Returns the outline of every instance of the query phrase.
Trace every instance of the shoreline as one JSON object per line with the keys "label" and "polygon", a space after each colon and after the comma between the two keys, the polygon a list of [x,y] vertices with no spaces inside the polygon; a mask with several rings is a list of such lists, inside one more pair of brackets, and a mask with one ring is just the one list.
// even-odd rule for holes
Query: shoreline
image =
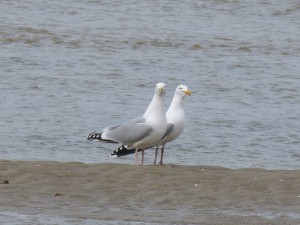
{"label": "shoreline", "polygon": [[89,164],[78,162],[30,161],[20,161],[0,160],[0,211],[22,213],[28,215],[38,214],[51,217],[56,216],[74,221],[119,221],[167,224],[173,223],[188,224],[277,224],[300,224],[300,170],[270,170],[255,168],[231,169],[215,166],[191,166],[175,165],[157,166],[147,165],[143,166],[114,163],[95,163]]}

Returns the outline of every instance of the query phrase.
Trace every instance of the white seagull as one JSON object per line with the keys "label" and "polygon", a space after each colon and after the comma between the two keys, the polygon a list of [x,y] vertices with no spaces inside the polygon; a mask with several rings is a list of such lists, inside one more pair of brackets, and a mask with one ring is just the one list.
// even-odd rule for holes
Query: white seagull
{"label": "white seagull", "polygon": [[118,125],[105,128],[101,133],[93,133],[88,135],[87,139],[92,140],[121,143],[123,145],[127,145],[135,148],[135,158],[138,162],[138,153],[139,149],[142,149],[142,158],[141,165],[144,161],[144,150],[149,146],[154,146],[161,140],[164,135],[167,128],[167,124],[166,115],[164,111],[164,96],[166,92],[166,84],[162,83],[157,83],[156,86],[154,96],[147,109],[143,116],[135,118],[124,123]]}
{"label": "white seagull", "polygon": [[[191,95],[191,92],[186,85],[179,85],[176,89],[172,102],[166,113],[167,123],[167,128],[164,135],[161,140],[160,140],[154,145],[146,147],[150,148],[154,146],[157,146],[155,153],[155,159],[153,164],[156,165],[157,156],[158,152],[159,146],[161,146],[161,154],[160,165],[163,165],[163,158],[164,150],[166,143],[170,142],[177,138],[183,131],[185,126],[185,112],[183,106],[183,100],[186,95]],[[136,152],[136,149],[129,149],[129,146],[122,145],[122,146],[115,150],[111,153],[111,157],[118,157]]]}

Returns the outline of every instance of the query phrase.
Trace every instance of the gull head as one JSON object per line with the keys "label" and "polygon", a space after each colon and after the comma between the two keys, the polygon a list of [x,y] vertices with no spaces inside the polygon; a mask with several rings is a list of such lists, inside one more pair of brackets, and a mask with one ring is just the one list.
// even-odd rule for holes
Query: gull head
{"label": "gull head", "polygon": [[187,95],[191,96],[192,93],[191,92],[186,85],[180,85],[176,88],[175,93],[183,97]]}
{"label": "gull head", "polygon": [[155,92],[160,96],[164,95],[166,92],[166,84],[161,82],[162,83],[157,83],[156,85]]}

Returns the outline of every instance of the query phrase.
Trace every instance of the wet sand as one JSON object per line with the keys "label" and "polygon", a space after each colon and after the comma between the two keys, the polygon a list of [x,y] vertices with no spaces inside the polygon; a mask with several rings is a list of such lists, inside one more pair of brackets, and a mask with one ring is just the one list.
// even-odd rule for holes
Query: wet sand
{"label": "wet sand", "polygon": [[8,213],[12,212],[27,215],[36,215],[52,217],[67,218],[78,223],[86,221],[115,221],[127,223],[132,222],[143,222],[147,224],[201,224],[206,225],[235,224],[300,224],[300,170],[227,169],[221,167],[199,166],[183,166],[171,165],[163,166],[110,164],[63,163],[48,161],[2,161],[0,163],[0,211]]}

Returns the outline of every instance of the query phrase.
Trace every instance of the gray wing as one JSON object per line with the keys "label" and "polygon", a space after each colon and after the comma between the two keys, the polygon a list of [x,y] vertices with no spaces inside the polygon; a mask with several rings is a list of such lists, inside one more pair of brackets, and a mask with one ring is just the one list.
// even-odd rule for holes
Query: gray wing
{"label": "gray wing", "polygon": [[149,135],[153,130],[153,127],[150,125],[145,123],[146,119],[142,117],[138,117],[138,118],[133,119],[125,123],[110,127],[104,129],[103,134],[104,134],[106,138],[111,139],[118,142],[129,145],[138,141]]}
{"label": "gray wing", "polygon": [[172,132],[174,128],[174,124],[172,123],[167,123],[167,127],[166,131],[164,135],[161,139],[165,138],[167,136]]}

